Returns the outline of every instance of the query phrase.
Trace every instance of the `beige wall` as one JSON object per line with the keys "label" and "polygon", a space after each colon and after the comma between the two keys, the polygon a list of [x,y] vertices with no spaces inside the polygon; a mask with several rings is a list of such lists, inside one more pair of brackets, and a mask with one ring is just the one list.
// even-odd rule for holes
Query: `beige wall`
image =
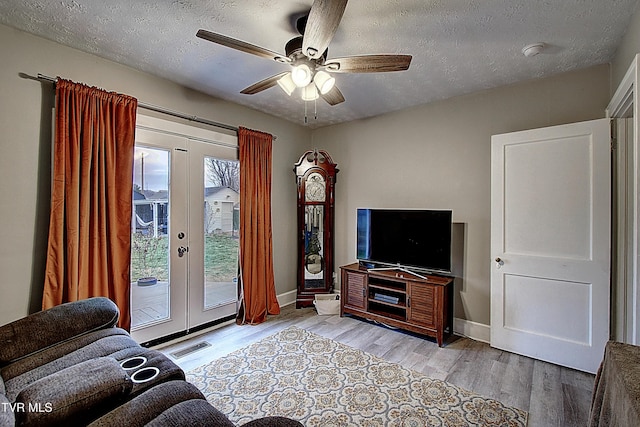
{"label": "beige wall", "polygon": [[451,208],[454,213],[454,221],[466,223],[465,270],[461,289],[457,289],[456,316],[489,325],[490,218],[490,139],[493,134],[603,117],[609,100],[611,76],[607,65],[464,96],[370,119],[310,131],[306,128],[249,109],[189,90],[176,84],[0,25],[0,56],[4,59],[0,72],[0,128],[3,132],[0,144],[0,237],[3,244],[0,250],[0,324],[20,317],[38,308],[42,286],[48,217],[50,158],[49,108],[53,100],[50,86],[20,77],[19,73],[59,76],[135,96],[144,102],[221,122],[254,128],[275,134],[273,175],[274,241],[276,284],[279,295],[295,289],[295,185],[291,168],[303,150],[314,147],[327,149],[339,166],[336,213],[336,267],[355,260],[355,208],[362,207]]}
{"label": "beige wall", "polygon": [[295,289],[295,231],[293,225],[295,221],[296,192],[292,166],[305,149],[310,138],[310,131],[306,128],[262,113],[189,90],[167,81],[31,35],[0,25],[0,56],[2,63],[0,70],[0,128],[2,132],[0,144],[0,255],[0,325],[40,308],[48,224],[50,157],[50,108],[53,102],[52,86],[21,77],[20,74],[58,76],[110,90],[133,95],[143,102],[232,125],[240,125],[268,132],[278,136],[274,146],[273,182],[274,230],[274,259],[277,293],[283,293]]}
{"label": "beige wall", "polygon": [[455,316],[485,325],[490,324],[490,270],[491,264],[490,241],[490,173],[491,135],[496,134],[604,117],[604,112],[609,100],[609,65],[603,65],[542,80],[531,81],[460,97],[370,119],[319,129],[313,132],[312,146],[328,150],[340,168],[336,188],[336,265],[341,265],[355,261],[355,212],[357,207],[386,207],[452,209],[454,221],[466,223],[465,270],[461,288],[456,289]]}
{"label": "beige wall", "polygon": [[611,74],[612,94],[613,94],[624,76],[632,61],[637,53],[640,53],[640,7],[639,7],[631,18],[629,26],[622,42],[618,48],[614,59],[612,62]]}

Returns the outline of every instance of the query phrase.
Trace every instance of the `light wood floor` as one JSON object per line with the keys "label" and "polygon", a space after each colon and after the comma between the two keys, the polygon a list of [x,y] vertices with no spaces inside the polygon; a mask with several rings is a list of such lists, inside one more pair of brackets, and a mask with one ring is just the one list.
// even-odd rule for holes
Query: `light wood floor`
{"label": "light wood floor", "polygon": [[[187,371],[241,348],[293,325],[375,355],[389,361],[448,382],[529,412],[529,427],[566,427],[587,425],[594,376],[584,373],[491,348],[488,344],[461,337],[452,337],[442,349],[434,341],[369,323],[352,317],[318,316],[313,309],[296,309],[292,306],[286,306],[278,316],[271,316],[267,322],[256,326],[245,326],[229,325],[159,349]],[[171,354],[203,341],[209,342],[210,346],[180,358],[174,358]]]}

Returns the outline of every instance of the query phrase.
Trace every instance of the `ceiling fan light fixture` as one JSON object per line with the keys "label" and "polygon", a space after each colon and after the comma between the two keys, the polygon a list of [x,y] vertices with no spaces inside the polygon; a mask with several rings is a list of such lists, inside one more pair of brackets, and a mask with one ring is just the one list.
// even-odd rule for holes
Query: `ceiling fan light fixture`
{"label": "ceiling fan light fixture", "polygon": [[241,94],[255,95],[278,84],[290,97],[299,87],[305,104],[305,124],[306,120],[307,101],[320,98],[332,107],[345,101],[344,96],[335,84],[335,80],[332,73],[376,73],[408,70],[411,60],[411,55],[380,54],[376,55],[359,55],[340,58],[328,59],[329,46],[338,28],[347,4],[348,0],[312,0],[311,9],[296,21],[300,35],[293,38],[285,44],[285,55],[231,37],[201,29],[196,33],[197,37],[237,51],[282,63],[288,64],[291,68],[260,81],[240,91]]}
{"label": "ceiling fan light fixture", "polygon": [[315,84],[311,83],[306,86],[302,89],[302,99],[305,101],[313,101],[319,98],[319,94]]}
{"label": "ceiling fan light fixture", "polygon": [[292,78],[292,74],[291,73],[287,73],[277,81],[278,85],[282,88],[285,93],[290,96],[296,88],[297,87]]}
{"label": "ceiling fan light fixture", "polygon": [[335,79],[328,73],[324,71],[320,70],[315,74],[314,78],[314,82],[321,94],[325,94],[329,92],[333,88],[335,84]]}
{"label": "ceiling fan light fixture", "polygon": [[292,79],[296,86],[302,88],[307,86],[311,83],[312,79],[312,72],[310,67],[307,64],[303,63],[297,65],[293,67],[293,69],[291,73]]}

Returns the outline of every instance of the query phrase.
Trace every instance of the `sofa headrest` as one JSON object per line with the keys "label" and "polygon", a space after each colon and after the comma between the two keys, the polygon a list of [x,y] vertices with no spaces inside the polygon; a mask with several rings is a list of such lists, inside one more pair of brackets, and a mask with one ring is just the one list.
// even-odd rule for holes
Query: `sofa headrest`
{"label": "sofa headrest", "polygon": [[35,313],[0,327],[0,365],[9,363],[20,358],[59,343],[96,330],[112,327],[116,324],[119,314],[117,306],[108,298],[96,297],[83,300],[62,304],[40,312]]}

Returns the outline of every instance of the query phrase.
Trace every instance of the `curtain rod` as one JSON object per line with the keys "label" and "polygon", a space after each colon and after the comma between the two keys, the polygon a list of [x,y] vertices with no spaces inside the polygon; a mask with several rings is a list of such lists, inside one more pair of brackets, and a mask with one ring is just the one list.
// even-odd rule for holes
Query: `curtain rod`
{"label": "curtain rod", "polygon": [[[209,125],[233,131],[237,133],[239,128],[237,127],[222,123],[213,121],[195,116],[189,115],[157,106],[138,101],[138,107],[169,115],[175,117]],[[55,84],[57,82],[57,78],[50,77],[39,73],[38,72],[37,77],[38,80],[45,81]],[[278,139],[274,134],[273,139],[274,140]]]}

